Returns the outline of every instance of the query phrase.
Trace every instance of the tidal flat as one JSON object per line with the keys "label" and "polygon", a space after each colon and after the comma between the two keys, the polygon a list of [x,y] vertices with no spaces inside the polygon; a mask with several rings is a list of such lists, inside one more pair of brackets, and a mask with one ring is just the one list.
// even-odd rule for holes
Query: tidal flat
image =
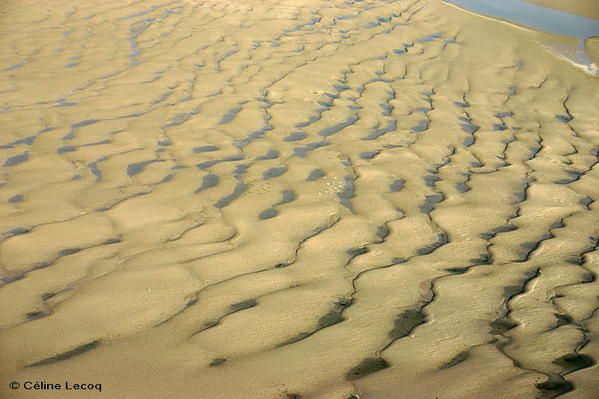
{"label": "tidal flat", "polygon": [[[509,13],[491,15],[466,7],[475,0],[79,0],[6,0],[0,6],[0,398],[15,399],[189,399],[594,399],[599,391],[599,120],[599,39],[592,34],[599,19],[591,0],[528,2],[566,21],[587,21],[566,32],[549,29],[545,19],[510,20]],[[101,389],[72,392],[25,388],[36,384],[84,383]]]}

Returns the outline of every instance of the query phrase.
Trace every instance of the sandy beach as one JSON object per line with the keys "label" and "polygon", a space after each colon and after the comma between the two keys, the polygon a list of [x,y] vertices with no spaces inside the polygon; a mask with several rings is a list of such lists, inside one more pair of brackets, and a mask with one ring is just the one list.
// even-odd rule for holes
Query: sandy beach
{"label": "sandy beach", "polygon": [[[0,5],[0,396],[4,399],[550,399],[594,399],[599,389],[599,192],[599,79],[558,51],[576,51],[577,40],[498,21],[437,0],[106,0],[54,1],[8,0]],[[596,3],[580,0],[563,7],[550,0],[534,0],[538,4],[599,19]],[[599,65],[599,38],[583,41],[587,56]]]}
{"label": "sandy beach", "polygon": [[529,2],[547,7],[558,9],[563,11],[582,16],[594,18],[599,20],[599,6],[592,0],[573,0],[565,2],[558,0],[528,0]]}

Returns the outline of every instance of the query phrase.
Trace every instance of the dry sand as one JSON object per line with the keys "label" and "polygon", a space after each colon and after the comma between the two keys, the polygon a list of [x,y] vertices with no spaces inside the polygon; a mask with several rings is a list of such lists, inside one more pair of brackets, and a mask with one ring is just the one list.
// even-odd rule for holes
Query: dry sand
{"label": "dry sand", "polygon": [[566,0],[568,1],[560,0],[527,0],[525,1],[547,7],[553,8],[573,14],[592,18],[599,19],[599,3],[595,0]]}
{"label": "dry sand", "polygon": [[[437,1],[194,0],[134,1],[8,0],[0,6],[0,105],[2,173],[0,185],[0,398],[165,398],[230,399],[245,398],[504,399],[547,398],[590,399],[599,391],[599,282],[599,241],[598,80],[558,58],[538,43],[551,37],[473,15]],[[9,390],[7,382],[102,383],[103,392]]]}

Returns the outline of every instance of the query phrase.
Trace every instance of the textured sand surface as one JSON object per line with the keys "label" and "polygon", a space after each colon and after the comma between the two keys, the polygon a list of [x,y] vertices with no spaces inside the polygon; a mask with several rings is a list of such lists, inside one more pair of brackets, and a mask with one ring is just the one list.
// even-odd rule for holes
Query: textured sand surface
{"label": "textured sand surface", "polygon": [[[599,81],[551,54],[538,43],[551,37],[482,18],[436,1],[197,0],[123,1],[9,0],[0,5],[0,357],[0,398],[188,398],[451,399],[594,398],[599,390],[599,250],[599,128]],[[10,391],[8,381],[102,382],[103,392]]]}

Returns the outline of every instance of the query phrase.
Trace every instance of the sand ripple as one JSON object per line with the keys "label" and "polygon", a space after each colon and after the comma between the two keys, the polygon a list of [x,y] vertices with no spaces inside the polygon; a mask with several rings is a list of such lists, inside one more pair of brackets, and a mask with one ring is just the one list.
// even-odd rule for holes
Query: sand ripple
{"label": "sand ripple", "polygon": [[0,397],[29,398],[62,397],[60,392],[8,391],[8,380],[80,381],[102,383],[104,398],[554,398],[591,398],[598,391],[599,327],[599,212],[594,202],[599,196],[598,80],[557,59],[536,43],[538,35],[477,17],[435,1],[250,1],[206,0],[37,2],[8,1],[0,7],[1,216],[0,221]]}

